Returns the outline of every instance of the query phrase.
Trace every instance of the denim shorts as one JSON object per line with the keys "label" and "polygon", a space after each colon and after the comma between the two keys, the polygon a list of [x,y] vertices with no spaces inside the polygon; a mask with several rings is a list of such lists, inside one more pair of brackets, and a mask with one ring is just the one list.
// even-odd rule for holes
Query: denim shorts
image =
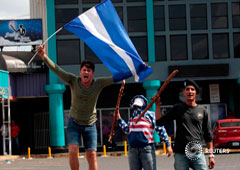
{"label": "denim shorts", "polygon": [[68,145],[73,144],[75,144],[80,145],[81,141],[81,135],[83,139],[83,141],[84,147],[86,151],[97,151],[97,132],[96,125],[94,124],[90,126],[81,126],[74,122],[73,118],[69,118],[67,128],[67,141]]}

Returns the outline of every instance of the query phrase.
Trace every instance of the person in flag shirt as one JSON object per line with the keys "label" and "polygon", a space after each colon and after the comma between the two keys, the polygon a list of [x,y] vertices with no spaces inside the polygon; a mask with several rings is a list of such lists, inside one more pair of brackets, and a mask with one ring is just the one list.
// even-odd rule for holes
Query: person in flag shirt
{"label": "person in flag shirt", "polygon": [[[172,150],[170,142],[168,136],[164,127],[162,126],[156,126],[155,113],[151,111],[147,111],[141,119],[135,125],[135,121],[141,113],[147,106],[147,99],[142,95],[137,95],[130,101],[130,106],[132,110],[132,114],[128,123],[128,124],[122,119],[119,112],[116,113],[117,117],[118,123],[124,133],[128,135],[128,141],[129,145],[128,156],[130,170],[139,170],[143,168],[145,170],[156,170],[156,163],[155,148],[153,136],[154,129],[159,134],[161,139],[166,143],[168,156],[172,156]],[[160,104],[156,102],[156,105],[160,105]]]}

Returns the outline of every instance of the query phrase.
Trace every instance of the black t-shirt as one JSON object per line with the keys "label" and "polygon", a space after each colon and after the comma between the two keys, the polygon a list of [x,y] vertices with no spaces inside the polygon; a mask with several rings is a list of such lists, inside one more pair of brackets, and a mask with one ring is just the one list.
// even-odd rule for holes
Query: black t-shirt
{"label": "black t-shirt", "polygon": [[209,142],[212,141],[212,135],[210,122],[208,114],[205,108],[201,106],[197,105],[196,107],[189,106],[184,103],[180,103],[182,104],[177,104],[159,120],[157,122],[158,125],[163,125],[167,123],[171,120],[176,120],[176,126],[177,126],[175,143],[174,150],[177,153],[185,153],[185,148],[188,143],[192,141],[194,141],[201,142],[204,138],[205,142]]}

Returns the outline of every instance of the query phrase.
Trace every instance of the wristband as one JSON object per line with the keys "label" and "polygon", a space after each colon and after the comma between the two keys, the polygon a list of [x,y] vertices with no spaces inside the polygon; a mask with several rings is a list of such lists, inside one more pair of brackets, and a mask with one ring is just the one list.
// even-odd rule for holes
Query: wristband
{"label": "wristband", "polygon": [[214,158],[214,156],[215,155],[211,154],[207,156],[210,158]]}

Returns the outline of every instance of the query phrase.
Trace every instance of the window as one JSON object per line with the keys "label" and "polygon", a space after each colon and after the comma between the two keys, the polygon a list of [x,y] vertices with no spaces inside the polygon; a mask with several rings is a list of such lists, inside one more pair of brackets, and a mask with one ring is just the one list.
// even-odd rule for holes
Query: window
{"label": "window", "polygon": [[156,61],[165,61],[167,60],[166,53],[166,43],[165,36],[156,36],[155,39],[155,51]]}
{"label": "window", "polygon": [[78,2],[78,0],[66,0],[68,1],[64,0],[55,0],[55,3],[56,5],[61,4],[77,4]]}
{"label": "window", "polygon": [[148,57],[146,56],[148,56],[147,45],[147,39],[144,35],[144,37],[131,37],[131,39],[138,53],[142,59],[144,61],[148,61]]}
{"label": "window", "polygon": [[186,35],[172,35],[171,37],[170,35],[170,40],[171,56],[171,60],[187,60],[188,56],[187,51],[187,39]]}
{"label": "window", "polygon": [[84,4],[88,4],[99,3],[102,1],[100,0],[82,0],[83,5]]}
{"label": "window", "polygon": [[207,59],[209,58],[208,51],[208,38],[206,34],[202,35],[192,35],[191,39],[192,47],[192,58],[195,59]]}
{"label": "window", "polygon": [[235,128],[240,127],[240,121],[230,121],[228,122],[222,122],[220,123],[220,127],[237,127]]}
{"label": "window", "polygon": [[80,47],[79,49],[80,40],[57,40],[57,54],[58,64],[61,65],[69,65],[80,64]]}
{"label": "window", "polygon": [[232,3],[232,27],[235,28],[240,28],[240,3],[238,2],[234,3]]}
{"label": "window", "polygon": [[164,6],[154,6],[154,25],[155,31],[164,31],[165,29],[165,23]]}
{"label": "window", "polygon": [[172,30],[186,30],[186,12],[185,7],[186,9],[185,5],[170,5],[169,8],[169,29]]}
{"label": "window", "polygon": [[[67,23],[71,21],[72,19],[76,18],[79,14],[79,13],[78,9],[56,9],[55,12],[56,26],[56,30],[57,30],[62,27]],[[73,34],[69,32],[68,31],[64,29],[62,30],[57,34]]]}
{"label": "window", "polygon": [[191,28],[192,30],[203,29],[207,29],[207,9],[206,4],[203,4],[199,5],[192,5],[190,6],[191,20]]}
{"label": "window", "polygon": [[123,23],[123,7],[115,7],[117,13],[122,23]]}
{"label": "window", "polygon": [[87,10],[91,8],[92,7],[87,7],[89,8],[82,8],[82,13],[86,12]]}
{"label": "window", "polygon": [[145,0],[127,0],[127,2],[145,2]]}
{"label": "window", "polygon": [[227,7],[227,3],[218,3],[216,4],[211,4],[211,8],[212,24],[212,28],[215,29],[219,29],[228,28],[228,17],[227,13],[228,13]]}
{"label": "window", "polygon": [[102,63],[100,60],[90,48],[84,43],[84,49],[85,59],[89,60],[96,64]]}
{"label": "window", "polygon": [[128,31],[131,32],[146,32],[146,11],[145,6],[140,6],[136,7],[127,7],[128,23]]}
{"label": "window", "polygon": [[123,1],[121,0],[111,0],[113,4],[114,3],[118,3]]}
{"label": "window", "polygon": [[234,58],[240,58],[240,33],[235,33],[233,34],[234,46]]}
{"label": "window", "polygon": [[229,48],[228,35],[227,33],[225,34],[213,34],[212,40],[213,42],[213,55],[215,59],[228,58],[229,58]]}

